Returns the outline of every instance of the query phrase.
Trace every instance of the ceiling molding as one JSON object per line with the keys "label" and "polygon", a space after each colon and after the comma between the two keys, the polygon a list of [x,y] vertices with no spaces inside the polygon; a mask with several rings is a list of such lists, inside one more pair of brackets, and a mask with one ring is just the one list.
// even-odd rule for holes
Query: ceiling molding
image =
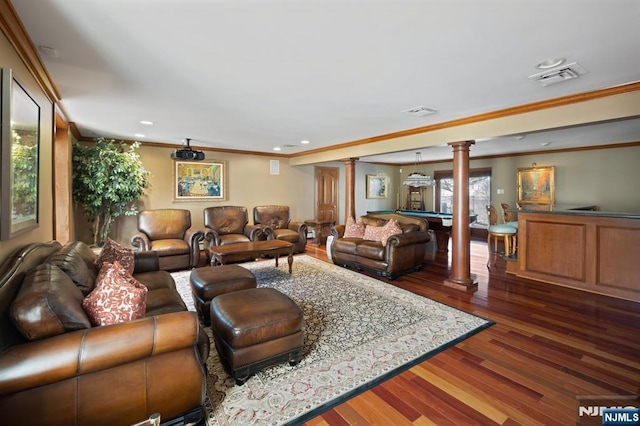
{"label": "ceiling molding", "polygon": [[459,119],[387,134],[358,140],[302,152],[290,155],[293,157],[298,157],[346,148],[377,142],[439,130],[517,115],[532,112],[574,104],[591,101],[596,99],[628,93],[640,91],[640,81],[584,93],[566,96],[532,103],[481,114],[471,116]]}
{"label": "ceiling molding", "polygon": [[0,29],[5,35],[25,65],[47,97],[52,103],[57,103],[61,98],[60,94],[49,74],[37,55],[35,47],[32,42],[9,0],[0,0]]}

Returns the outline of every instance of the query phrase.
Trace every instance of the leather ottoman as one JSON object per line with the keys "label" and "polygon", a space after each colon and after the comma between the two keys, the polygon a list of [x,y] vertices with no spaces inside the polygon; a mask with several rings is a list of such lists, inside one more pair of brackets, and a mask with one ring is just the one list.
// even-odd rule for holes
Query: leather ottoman
{"label": "leather ottoman", "polygon": [[206,325],[210,325],[210,301],[217,296],[222,294],[256,287],[256,278],[252,272],[238,265],[224,265],[213,267],[205,267],[193,269],[190,275],[190,284],[195,306],[198,313]]}
{"label": "leather ottoman", "polygon": [[286,361],[293,366],[301,360],[304,338],[302,330],[303,322],[303,314],[299,307],[287,296],[272,288],[255,288],[228,293],[218,296],[211,301],[210,310],[211,326],[216,348],[223,363],[238,385],[242,385],[251,375],[266,367]]}

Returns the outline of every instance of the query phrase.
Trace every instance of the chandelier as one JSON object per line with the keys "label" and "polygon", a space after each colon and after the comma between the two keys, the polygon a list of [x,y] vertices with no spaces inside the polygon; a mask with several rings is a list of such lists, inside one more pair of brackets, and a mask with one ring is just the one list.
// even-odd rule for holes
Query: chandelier
{"label": "chandelier", "polygon": [[[435,181],[429,176],[419,172],[415,171],[410,174],[407,177],[403,182],[403,185],[407,186],[416,187],[426,187],[435,185]],[[416,152],[415,170],[420,162],[422,162],[422,157],[420,152]]]}

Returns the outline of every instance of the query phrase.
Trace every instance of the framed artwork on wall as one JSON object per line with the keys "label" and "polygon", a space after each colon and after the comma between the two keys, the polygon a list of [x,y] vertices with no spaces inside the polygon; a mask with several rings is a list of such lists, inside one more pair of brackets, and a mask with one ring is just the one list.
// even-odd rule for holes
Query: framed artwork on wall
{"label": "framed artwork on wall", "polygon": [[385,175],[367,175],[366,186],[366,198],[371,199],[386,199],[388,196],[389,178]]}
{"label": "framed artwork on wall", "polygon": [[39,204],[39,187],[40,107],[19,82],[13,77],[10,69],[4,68],[1,72],[1,116],[2,123],[0,157],[1,168],[0,189],[0,240],[7,240],[39,226],[38,208]]}
{"label": "framed artwork on wall", "polygon": [[213,160],[211,161],[175,161],[173,171],[174,182],[173,195],[174,201],[223,201],[227,199],[227,165],[226,161]]}
{"label": "framed artwork on wall", "polygon": [[517,174],[518,204],[554,204],[555,200],[555,167],[552,166],[538,167],[534,163],[533,167],[527,168],[519,168]]}

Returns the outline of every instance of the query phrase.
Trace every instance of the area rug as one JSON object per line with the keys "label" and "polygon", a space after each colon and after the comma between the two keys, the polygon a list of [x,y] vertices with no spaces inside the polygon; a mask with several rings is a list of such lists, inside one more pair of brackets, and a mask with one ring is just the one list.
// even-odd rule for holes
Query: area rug
{"label": "area rug", "polygon": [[[241,264],[256,275],[259,287],[272,287],[291,297],[303,310],[305,342],[302,361],[293,367],[287,363],[266,369],[252,377],[242,386],[235,386],[235,382],[224,370],[213,347],[208,362],[207,400],[205,406],[208,426],[299,424],[474,334],[491,325],[491,321],[467,313],[347,269],[341,268],[305,255],[296,255],[293,265],[293,272],[289,275],[287,261],[281,261],[277,269],[273,259]],[[188,282],[189,271],[172,274],[190,310],[194,309]]]}

